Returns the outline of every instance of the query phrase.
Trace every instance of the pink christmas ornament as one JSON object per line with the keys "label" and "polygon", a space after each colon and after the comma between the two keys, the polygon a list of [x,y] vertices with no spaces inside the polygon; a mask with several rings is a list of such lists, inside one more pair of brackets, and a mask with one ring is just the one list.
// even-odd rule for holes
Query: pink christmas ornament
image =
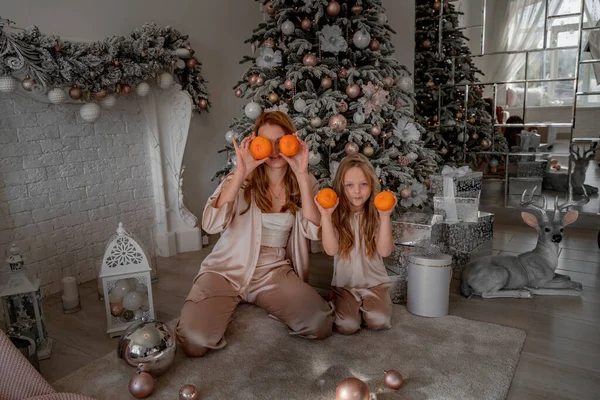
{"label": "pink christmas ornament", "polygon": [[340,4],[336,1],[331,1],[328,5],[326,10],[328,15],[333,16],[335,16],[334,17],[338,15],[341,9]]}
{"label": "pink christmas ornament", "polygon": [[306,54],[303,58],[303,64],[306,66],[314,67],[317,63],[317,57],[313,54]]}
{"label": "pink christmas ornament", "polygon": [[353,99],[357,98],[360,94],[361,91],[359,86],[356,84],[351,84],[346,88],[346,92],[347,96]]}

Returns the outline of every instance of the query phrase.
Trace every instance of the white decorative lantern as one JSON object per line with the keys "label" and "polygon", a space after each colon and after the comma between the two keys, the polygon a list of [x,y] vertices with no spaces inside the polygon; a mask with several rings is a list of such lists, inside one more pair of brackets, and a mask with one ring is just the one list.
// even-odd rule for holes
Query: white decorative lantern
{"label": "white decorative lantern", "polygon": [[10,255],[6,260],[10,267],[10,273],[7,284],[0,291],[0,296],[2,300],[6,330],[11,330],[19,335],[28,337],[35,341],[38,359],[42,360],[51,357],[52,340],[48,337],[45,325],[40,290],[40,278],[31,278],[24,267],[24,262],[18,248],[13,244],[10,250]]}
{"label": "white decorative lantern", "polygon": [[112,337],[120,336],[124,330],[134,322],[140,320],[144,317],[151,319],[155,319],[152,295],[151,280],[151,270],[148,258],[145,251],[123,227],[123,223],[119,223],[116,234],[110,241],[105,251],[100,274],[102,281],[107,318],[107,333]]}
{"label": "white decorative lantern", "polygon": [[84,121],[92,123],[96,121],[100,117],[101,113],[101,109],[99,105],[95,103],[86,103],[81,107],[80,112],[81,117]]}
{"label": "white decorative lantern", "polygon": [[141,97],[143,97],[147,95],[150,91],[150,85],[146,82],[142,82],[138,84],[136,88],[136,94]]}
{"label": "white decorative lantern", "polygon": [[11,76],[1,76],[0,79],[0,92],[5,93],[10,93],[16,90],[18,83],[16,79]]}
{"label": "white decorative lantern", "polygon": [[168,89],[173,85],[174,81],[173,76],[171,73],[167,72],[162,72],[158,77],[158,86],[162,89]]}
{"label": "white decorative lantern", "polygon": [[47,95],[50,102],[54,104],[60,104],[65,102],[68,100],[68,96],[66,92],[63,89],[59,88],[55,88],[51,90],[50,90]]}
{"label": "white decorative lantern", "polygon": [[100,101],[100,105],[105,109],[111,109],[115,105],[117,100],[115,96],[110,94],[101,99]]}

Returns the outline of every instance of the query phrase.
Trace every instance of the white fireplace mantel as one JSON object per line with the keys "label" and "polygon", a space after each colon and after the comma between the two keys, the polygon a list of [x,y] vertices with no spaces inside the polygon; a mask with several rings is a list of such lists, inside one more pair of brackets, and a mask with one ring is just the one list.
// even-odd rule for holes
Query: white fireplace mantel
{"label": "white fireplace mantel", "polygon": [[178,85],[174,85],[171,89],[165,90],[155,88],[146,96],[140,99],[140,106],[146,119],[148,129],[147,140],[152,173],[154,198],[156,218],[156,242],[158,254],[164,257],[169,257],[180,253],[198,250],[202,248],[201,232],[198,226],[198,218],[190,212],[184,204],[183,187],[183,175],[185,167],[182,163],[192,115],[192,101],[189,94]]}

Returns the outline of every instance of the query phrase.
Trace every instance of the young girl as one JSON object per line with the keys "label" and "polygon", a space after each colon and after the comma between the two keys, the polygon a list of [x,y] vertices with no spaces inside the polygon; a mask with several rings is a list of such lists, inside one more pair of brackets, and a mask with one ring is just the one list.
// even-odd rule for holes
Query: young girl
{"label": "young girl", "polygon": [[363,155],[354,155],[346,157],[341,163],[334,180],[333,188],[339,196],[338,204],[326,210],[317,203],[321,215],[322,241],[325,252],[334,258],[334,271],[332,284],[336,317],[333,327],[342,334],[353,334],[359,330],[363,321],[367,328],[376,330],[389,329],[391,325],[392,302],[388,291],[390,283],[382,258],[390,255],[393,249],[393,242],[390,216],[394,208],[384,212],[376,209],[373,203],[374,196],[380,191],[379,181],[371,164]]}
{"label": "young girl", "polygon": [[249,150],[251,138],[245,138],[239,146],[233,141],[236,153],[236,170],[226,178],[208,200],[202,219],[202,227],[208,234],[221,233],[220,238],[203,262],[182,310],[176,330],[178,342],[188,356],[202,356],[210,349],[220,349],[226,345],[224,334],[238,303],[243,301],[256,304],[288,326],[291,334],[311,339],[321,339],[330,335],[334,318],[331,306],[308,284],[308,239],[317,240],[320,215],[313,199],[316,182],[308,173],[308,147],[301,139],[298,154],[292,157],[282,156],[279,151],[279,140],[286,134],[294,134],[296,130],[290,118],[282,112],[266,112],[257,119],[254,133],[267,139],[272,143],[272,154],[264,160],[254,160]]}

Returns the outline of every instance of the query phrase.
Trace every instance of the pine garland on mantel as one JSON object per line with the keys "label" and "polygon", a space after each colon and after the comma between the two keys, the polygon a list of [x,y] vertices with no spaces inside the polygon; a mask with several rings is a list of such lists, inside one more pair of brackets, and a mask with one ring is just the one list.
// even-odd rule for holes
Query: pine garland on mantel
{"label": "pine garland on mantel", "polygon": [[20,82],[24,90],[47,94],[52,103],[61,103],[69,99],[62,88],[66,88],[72,100],[97,101],[106,109],[115,104],[115,95],[127,95],[133,91],[142,97],[150,91],[149,81],[155,80],[162,89],[167,89],[174,83],[173,74],[177,77],[179,85],[190,94],[196,111],[207,111],[210,107],[206,82],[201,74],[201,64],[195,57],[186,36],[169,26],[160,27],[153,23],[147,23],[133,31],[129,37],[116,36],[92,43],[76,43],[62,40],[58,37],[42,34],[37,27],[15,28],[15,33],[4,30],[15,22],[0,18],[0,92],[8,93],[14,91]]}

